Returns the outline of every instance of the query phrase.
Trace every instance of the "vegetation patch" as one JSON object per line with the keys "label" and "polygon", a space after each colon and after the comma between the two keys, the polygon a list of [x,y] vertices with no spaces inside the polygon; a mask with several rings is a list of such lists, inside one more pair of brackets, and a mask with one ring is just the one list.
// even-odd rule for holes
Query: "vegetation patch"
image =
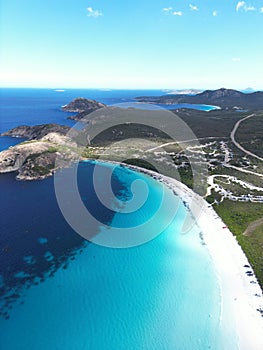
{"label": "vegetation patch", "polygon": [[51,153],[56,153],[58,151],[58,147],[52,146],[51,145],[48,149],[48,152]]}
{"label": "vegetation patch", "polygon": [[218,205],[215,205],[214,208],[218,214],[236,237],[243,250],[248,258],[249,261],[255,272],[257,278],[262,288],[263,288],[263,225],[259,226],[248,236],[244,234],[249,225],[253,222],[263,217],[263,204],[259,203],[243,202],[233,202],[228,200],[224,200],[223,202]]}

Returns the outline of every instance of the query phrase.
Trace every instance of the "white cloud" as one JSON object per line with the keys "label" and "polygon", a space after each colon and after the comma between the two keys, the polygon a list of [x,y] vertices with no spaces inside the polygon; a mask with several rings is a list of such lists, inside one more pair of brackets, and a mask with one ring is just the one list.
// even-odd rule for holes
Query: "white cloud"
{"label": "white cloud", "polygon": [[263,7],[261,7],[260,10],[261,13],[263,13]]}
{"label": "white cloud", "polygon": [[88,13],[87,16],[90,17],[96,18],[104,15],[103,14],[102,12],[98,10],[94,10],[92,7],[88,7],[87,10]]}
{"label": "white cloud", "polygon": [[253,6],[245,6],[244,9],[246,12],[249,11],[254,11],[257,9]]}
{"label": "white cloud", "polygon": [[172,7],[165,7],[167,8],[163,8],[162,11],[166,13],[171,12],[172,11]]}
{"label": "white cloud", "polygon": [[233,60],[231,61],[235,62],[239,62],[242,60],[238,57],[235,57],[231,59]]}
{"label": "white cloud", "polygon": [[190,4],[189,6],[192,11],[198,11],[199,10],[197,6],[195,5]]}
{"label": "white cloud", "polygon": [[181,11],[174,11],[173,14],[175,16],[182,16],[183,14],[183,12]]}
{"label": "white cloud", "polygon": [[236,6],[236,11],[242,10],[246,12],[250,11],[254,11],[257,9],[253,6],[249,5],[247,5],[245,1],[239,1]]}
{"label": "white cloud", "polygon": [[162,11],[163,12],[167,14],[168,14],[168,13],[173,15],[176,16],[182,16],[183,14],[183,12],[181,11],[174,11],[172,7],[165,7],[167,8],[163,8]]}
{"label": "white cloud", "polygon": [[240,9],[246,5],[247,4],[243,1],[239,1],[236,6],[236,11],[239,11]]}
{"label": "white cloud", "polygon": [[215,18],[218,14],[217,11],[213,11],[212,14]]}

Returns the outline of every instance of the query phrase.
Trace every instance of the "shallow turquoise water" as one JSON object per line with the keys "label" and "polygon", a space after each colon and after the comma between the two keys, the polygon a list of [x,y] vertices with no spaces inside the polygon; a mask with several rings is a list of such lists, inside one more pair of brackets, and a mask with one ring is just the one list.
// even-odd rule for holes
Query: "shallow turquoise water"
{"label": "shallow turquoise water", "polygon": [[[162,185],[147,176],[118,167],[115,178],[115,187],[119,189],[118,197],[126,200],[131,198],[130,184],[135,180],[143,180],[150,188],[150,202],[131,216],[115,215],[110,223],[114,226],[126,227],[137,224],[154,214],[164,191],[169,198],[170,204],[177,208],[175,219],[163,232],[154,239],[140,246],[124,249],[107,248],[91,243],[86,243],[79,248],[75,256],[64,268],[60,267],[38,285],[31,285],[24,292],[22,303],[15,302],[8,319],[0,318],[0,339],[1,349],[10,350],[46,349],[71,350],[117,350],[144,349],[184,350],[223,349],[222,342],[227,345],[228,338],[222,331],[219,323],[220,311],[220,293],[218,281],[211,258],[207,249],[200,237],[199,230],[196,226],[188,234],[182,235],[179,231],[187,212],[182,202],[168,189],[163,190]],[[80,182],[91,178],[90,163],[82,165],[80,169]],[[39,227],[38,245],[44,246],[48,244],[44,230]],[[54,259],[53,255],[46,250],[45,255],[46,260]],[[26,252],[26,263],[32,262]],[[45,186],[52,186],[50,179]],[[85,194],[88,202],[89,194]],[[61,172],[61,177],[67,170]]]}

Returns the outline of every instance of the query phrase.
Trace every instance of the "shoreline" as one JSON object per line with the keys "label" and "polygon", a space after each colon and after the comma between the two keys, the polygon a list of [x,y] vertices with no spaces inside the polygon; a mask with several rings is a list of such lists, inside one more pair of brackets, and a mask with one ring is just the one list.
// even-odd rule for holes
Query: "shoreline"
{"label": "shoreline", "polygon": [[[179,196],[191,213],[200,229],[204,240],[213,262],[218,276],[221,289],[221,313],[220,326],[226,331],[236,332],[238,340],[238,349],[243,350],[251,349],[256,350],[261,350],[263,347],[263,317],[259,310],[263,310],[263,293],[247,258],[232,232],[228,228],[214,210],[212,206],[205,201],[202,197],[195,193],[185,185],[176,180],[149,170],[134,166],[128,165],[126,166],[132,170],[143,173],[166,185],[174,194]],[[225,329],[224,322],[227,318],[229,314],[234,321],[234,326],[230,329]],[[253,273],[247,274],[248,270]]]}

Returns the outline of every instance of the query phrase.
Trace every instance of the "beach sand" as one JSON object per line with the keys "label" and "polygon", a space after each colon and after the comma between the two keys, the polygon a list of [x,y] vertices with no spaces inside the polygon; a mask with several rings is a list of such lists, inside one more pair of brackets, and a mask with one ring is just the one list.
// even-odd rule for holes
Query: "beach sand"
{"label": "beach sand", "polygon": [[[263,318],[258,310],[263,308],[263,297],[261,288],[247,259],[236,239],[211,206],[200,196],[196,194],[183,184],[176,180],[135,166],[127,166],[132,169],[150,175],[167,186],[184,201],[185,205],[189,208],[190,215],[198,225],[205,243],[212,257],[217,272],[221,287],[221,326],[224,330],[226,335],[230,333],[238,337],[238,348],[241,350],[259,350],[263,349]],[[228,321],[227,323],[227,315],[231,315],[231,319],[235,320],[230,330]],[[254,276],[247,276],[246,271],[252,271]],[[227,350],[231,349],[223,348]]]}

